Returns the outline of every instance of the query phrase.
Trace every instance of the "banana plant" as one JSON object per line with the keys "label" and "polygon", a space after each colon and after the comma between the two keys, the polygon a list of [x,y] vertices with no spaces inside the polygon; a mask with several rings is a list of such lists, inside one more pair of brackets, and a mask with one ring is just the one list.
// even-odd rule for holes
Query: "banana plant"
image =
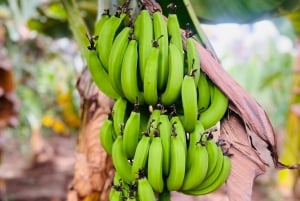
{"label": "banana plant", "polygon": [[[271,160],[273,159],[273,164],[278,167],[286,167],[278,161],[276,149],[276,141],[272,127],[263,109],[244,91],[221,69],[216,55],[212,58],[211,54],[213,51],[204,33],[201,29],[199,22],[215,23],[228,22],[236,22],[243,23],[256,21],[263,18],[286,15],[299,7],[299,1],[260,0],[252,1],[245,0],[243,1],[231,0],[230,2],[226,1],[226,4],[216,0],[184,0],[176,2],[178,5],[178,15],[180,12],[180,23],[183,28],[188,23],[192,23],[193,28],[203,46],[198,45],[198,50],[203,57],[208,59],[203,64],[203,69],[210,77],[212,81],[224,91],[234,95],[236,97],[231,99],[231,110],[233,113],[230,118],[223,121],[223,132],[232,139],[233,138],[240,143],[234,145],[237,150],[244,149],[243,144],[249,144],[247,136],[252,139],[251,145],[255,149],[246,150],[246,154],[238,151],[234,152],[235,156],[241,154],[244,163],[235,161],[235,167],[237,171],[242,169],[244,172],[237,175],[235,179],[246,182],[242,189],[236,188],[237,181],[228,183],[230,198],[238,200],[251,200],[251,190],[253,183],[242,177],[250,173],[250,179],[254,179],[258,174],[262,174],[265,170],[264,160],[256,155],[262,154],[259,150],[262,149],[267,153],[272,155]],[[85,34],[91,35],[80,15],[77,5],[75,0],[61,0],[67,12],[69,24],[83,56],[86,57],[87,48],[89,41]],[[94,189],[102,185],[91,186],[91,191],[82,192],[82,188],[73,187],[81,197],[105,196],[107,189],[102,188],[97,195],[91,193],[94,187]],[[152,0],[143,0],[151,5],[161,7],[163,14],[167,12],[167,5],[168,1],[159,0],[156,2]],[[253,173],[253,170],[246,169],[240,166],[245,163],[245,154],[251,161],[250,165],[258,172]],[[115,6],[105,1],[101,1],[109,4],[99,3],[98,11],[102,12],[105,6],[110,8]],[[124,1],[117,1],[119,5]],[[224,83],[224,79],[230,82]],[[88,104],[84,108],[88,110]],[[239,135],[232,135],[234,133]],[[95,182],[94,180],[89,182]],[[87,134],[87,132],[82,133]]]}

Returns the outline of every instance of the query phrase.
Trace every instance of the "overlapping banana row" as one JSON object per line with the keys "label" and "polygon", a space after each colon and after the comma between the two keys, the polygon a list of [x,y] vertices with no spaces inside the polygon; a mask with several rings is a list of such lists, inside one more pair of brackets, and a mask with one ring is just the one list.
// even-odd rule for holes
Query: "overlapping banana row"
{"label": "overlapping banana row", "polygon": [[143,8],[134,21],[128,13],[128,5],[124,5],[118,8],[117,12],[111,16],[106,12],[96,24],[95,35],[91,40],[89,48],[88,66],[94,81],[101,91],[115,100],[111,115],[106,120],[101,127],[100,138],[103,148],[111,155],[116,172],[110,195],[110,200],[154,200],[158,197],[169,200],[169,191],[178,191],[192,195],[201,195],[209,193],[220,187],[226,180],[230,172],[230,158],[223,153],[221,143],[212,140],[212,132],[206,131],[220,121],[227,109],[228,99],[219,88],[212,83],[200,69],[200,57],[190,30],[186,30],[186,40],[184,46],[175,10],[176,6],[170,3],[170,12],[166,22],[160,10],[152,13]]}
{"label": "overlapping banana row", "polygon": [[212,192],[220,187],[225,181],[229,175],[231,166],[229,156],[222,151],[222,143],[213,141],[212,138],[213,132],[205,130],[201,121],[197,119],[193,131],[187,133],[182,120],[182,116],[177,114],[174,107],[165,108],[161,105],[157,105],[150,113],[145,106],[133,105],[125,99],[119,97],[113,107],[111,115],[106,119],[101,128],[100,133],[100,137],[103,148],[111,155],[116,172],[114,181],[111,191],[111,195],[122,197],[139,200],[155,200],[157,196],[173,191],[179,191],[191,195],[202,195]]}

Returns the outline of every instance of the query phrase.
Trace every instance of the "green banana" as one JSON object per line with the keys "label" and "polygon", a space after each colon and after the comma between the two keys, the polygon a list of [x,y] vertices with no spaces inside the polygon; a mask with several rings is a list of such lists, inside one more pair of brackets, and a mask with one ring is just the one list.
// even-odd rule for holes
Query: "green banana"
{"label": "green banana", "polygon": [[103,13],[102,14],[100,19],[96,21],[94,35],[98,36],[98,35],[100,32],[105,22],[110,18],[109,9],[105,9]]}
{"label": "green banana", "polygon": [[156,129],[159,123],[160,116],[161,114],[161,109],[159,108],[157,108],[153,110],[151,114],[148,122],[147,129],[149,130],[149,134],[151,138],[152,140],[153,138],[155,129]]}
{"label": "green banana", "polygon": [[[202,126],[201,124],[202,129],[200,127],[201,133],[196,132],[192,132],[191,135],[196,135],[200,136],[200,139],[195,143],[192,139],[190,142],[187,157],[187,164],[185,176],[181,190],[185,190],[192,189],[199,185],[204,179],[206,175],[208,168],[208,154],[204,142],[202,142],[201,134],[204,130]],[[195,137],[190,137],[193,138]]]}
{"label": "green banana", "polygon": [[134,156],[137,145],[139,141],[140,131],[140,113],[138,104],[134,104],[134,109],[130,114],[125,124],[123,134],[123,149],[128,159],[132,159]]}
{"label": "green banana", "polygon": [[122,67],[119,79],[115,81],[120,82],[121,79],[121,87],[123,92],[125,96],[129,101],[129,102],[134,103],[138,102],[139,104],[143,104],[144,102],[144,97],[143,93],[139,91],[138,82],[138,51],[138,45],[137,40],[133,39],[131,39],[125,52],[124,58],[125,58],[122,63]]}
{"label": "green banana", "polygon": [[[213,168],[213,170],[208,172],[204,181],[200,185],[201,187],[205,187],[209,185],[211,183],[218,177],[219,173],[222,169],[223,159],[224,161],[224,155],[221,147],[217,146],[217,162]],[[213,166],[211,165],[209,164],[209,166]],[[211,161],[208,162],[211,163]],[[200,188],[199,186],[198,188]]]}
{"label": "green banana", "polygon": [[175,102],[178,98],[180,95],[184,72],[184,68],[182,60],[181,61],[182,54],[179,50],[174,44],[170,43],[169,46],[169,67],[168,78],[166,88],[164,92],[162,94],[160,98],[161,102],[164,106],[169,106],[175,103]]}
{"label": "green banana", "polygon": [[178,48],[181,53],[182,51],[182,59],[184,59],[183,56],[183,52],[182,37],[180,27],[176,13],[177,6],[173,3],[170,3],[168,6],[170,10],[170,12],[168,16],[167,27],[168,34],[170,39],[169,39],[171,44],[172,42]]}
{"label": "green banana", "polygon": [[112,153],[112,148],[114,140],[114,132],[113,123],[111,119],[109,118],[107,118],[103,123],[100,129],[99,136],[100,134],[100,141],[102,146],[107,153],[111,155]]}
{"label": "green banana", "polygon": [[138,16],[136,21],[135,28],[135,35],[139,42],[139,69],[141,80],[144,81],[145,70],[148,56],[150,55],[151,51],[153,36],[153,23],[149,12],[147,9],[143,9]]}
{"label": "green banana", "polygon": [[166,181],[167,185],[167,189],[170,191],[177,190],[179,190],[183,183],[185,174],[186,155],[185,152],[186,148],[182,142],[182,141],[178,135],[174,131],[171,136],[171,142],[170,140],[171,145],[170,150],[170,169],[169,174]]}
{"label": "green banana", "polygon": [[166,189],[165,188],[163,192],[159,194],[158,199],[159,197],[158,201],[171,201],[171,195],[170,191],[169,191]]}
{"label": "green banana", "polygon": [[155,135],[151,142],[149,150],[148,163],[148,168],[147,177],[154,191],[161,193],[163,191],[164,187],[163,172],[162,174],[163,168],[163,150],[162,143],[161,139],[159,135],[159,131],[156,127],[155,134]]}
{"label": "green banana", "polygon": [[113,182],[113,186],[122,186],[123,185],[123,181],[120,175],[116,170],[114,173]]}
{"label": "green banana", "polygon": [[116,187],[114,186],[112,187],[111,188],[109,194],[109,201],[120,201],[122,198],[122,189],[120,187]]}
{"label": "green banana", "polygon": [[147,128],[147,129],[152,130],[152,128],[156,128],[158,126],[159,120],[161,113],[161,109],[159,108],[155,108],[151,113],[148,121]]}
{"label": "green banana", "polygon": [[146,177],[141,177],[143,178],[138,179],[138,183],[137,187],[138,189],[137,194],[138,192],[138,199],[141,201],[155,201],[156,199],[155,194],[151,186],[151,185]]}
{"label": "green banana", "polygon": [[105,69],[108,70],[108,60],[110,56],[110,53],[114,38],[117,32],[123,21],[127,15],[126,13],[123,13],[119,8],[115,15],[111,16],[104,24],[98,35],[99,36],[96,49],[97,49],[101,62],[102,62]]}
{"label": "green banana", "polygon": [[194,81],[196,86],[198,85],[200,74],[200,58],[199,53],[196,46],[195,41],[192,37],[190,34],[186,40],[186,44],[187,60],[188,73],[193,75]]}
{"label": "green banana", "polygon": [[[190,191],[194,191],[195,192],[203,188],[205,188],[212,184],[218,177],[220,173],[222,170],[223,165],[224,157],[221,147],[218,147],[217,163],[215,167],[214,167],[212,172],[211,173],[206,175],[205,179],[196,187],[192,189],[186,191],[182,191],[186,194],[190,194]],[[210,161],[209,162],[210,164]]]}
{"label": "green banana", "polygon": [[230,174],[231,168],[231,162],[229,157],[228,156],[224,156],[224,157],[221,170],[218,175],[216,179],[214,180],[209,184],[206,186],[199,185],[201,186],[196,189],[195,189],[188,191],[188,194],[191,195],[202,195],[210,193],[218,189],[227,179]]}
{"label": "green banana", "polygon": [[[169,67],[168,64],[168,43],[169,45],[168,38],[168,33],[166,23],[163,14],[159,11],[155,11],[153,14],[153,23],[154,37],[157,41],[159,45],[159,57],[157,86],[160,91],[164,89],[167,82],[168,76]],[[149,75],[145,73],[144,75]]]}
{"label": "green banana", "polygon": [[141,120],[140,121],[140,131],[143,131],[141,132],[140,133],[140,139],[143,135],[142,136],[143,132],[147,130],[149,120],[150,116],[150,114],[149,110],[148,105],[140,105]]}
{"label": "green banana", "polygon": [[181,95],[183,110],[184,115],[183,120],[183,124],[186,132],[191,132],[194,130],[195,126],[198,116],[197,97],[197,91],[196,86],[194,82],[194,78],[192,76],[186,75],[183,80],[181,90]]}
{"label": "green banana", "polygon": [[135,201],[137,200],[136,195],[137,192],[136,183],[132,185],[130,185],[126,201]]}
{"label": "green banana", "polygon": [[136,201],[137,200],[135,196],[135,195],[130,196],[130,193],[126,200],[127,201]]}
{"label": "green banana", "polygon": [[126,155],[123,149],[123,136],[121,135],[119,135],[115,141],[112,148],[112,158],[113,164],[116,170],[119,174],[122,179],[127,183],[131,183],[134,179],[131,173],[132,171],[132,167],[128,160]]}
{"label": "green banana", "polygon": [[170,160],[170,142],[172,130],[172,126],[170,122],[169,118],[167,114],[161,114],[159,118],[158,129],[159,129],[160,137],[162,142],[163,152],[163,172],[164,176],[168,176],[169,172]]}
{"label": "green banana", "polygon": [[198,107],[198,110],[200,113],[204,111],[209,107],[211,99],[210,89],[207,78],[206,74],[205,74],[202,72],[201,72],[199,77],[198,86],[197,84],[198,94],[198,99],[197,103]]}
{"label": "green banana", "polygon": [[120,135],[124,126],[125,122],[126,115],[127,103],[126,99],[122,98],[118,98],[114,104],[112,110],[112,114],[114,130],[117,135]]}
{"label": "green banana", "polygon": [[170,120],[170,122],[172,126],[172,134],[176,133],[176,134],[181,141],[184,147],[184,152],[186,156],[187,152],[187,138],[184,127],[181,120],[179,116],[172,116]]}
{"label": "green banana", "polygon": [[129,183],[123,182],[122,185],[122,193],[123,191],[122,199],[120,200],[125,200],[126,198],[135,196],[136,190],[136,181],[134,180],[133,182]]}
{"label": "green banana", "polygon": [[208,166],[208,170],[207,175],[210,175],[214,170],[214,169],[216,166],[218,158],[218,147],[216,143],[212,140],[207,140],[206,143],[206,147],[208,154],[208,162],[209,160]]}
{"label": "green banana", "polygon": [[113,87],[108,75],[100,61],[95,50],[90,50],[88,51],[87,64],[88,68],[90,72],[92,78],[97,87],[106,95],[114,99],[116,99],[120,97],[119,93]]}
{"label": "green banana", "polygon": [[140,29],[141,23],[141,11],[136,17],[134,20],[133,26],[134,30],[133,28],[134,35],[137,40],[140,40],[141,28]]}
{"label": "green banana", "polygon": [[[195,150],[196,144],[200,143],[198,142],[203,142],[203,138],[204,128],[200,120],[197,120],[195,125],[195,129],[191,132],[189,134],[189,138],[188,142],[189,142],[187,153],[187,156],[192,155],[190,152]],[[187,157],[186,166],[186,170],[189,170],[191,168],[193,163],[194,163],[194,159]]]}
{"label": "green banana", "polygon": [[127,48],[129,41],[129,36],[131,31],[131,27],[124,27],[121,32],[118,34],[113,42],[108,60],[108,74],[114,87],[114,88],[118,90],[119,94],[123,94],[123,92],[120,80],[121,80],[121,75],[122,64],[123,60],[124,62],[130,59],[132,57],[127,57],[130,55],[125,55],[129,53],[126,53],[129,48]]}
{"label": "green banana", "polygon": [[210,80],[208,80],[208,84],[210,92],[210,96],[211,94],[210,99],[213,100],[214,98],[214,87],[215,87],[214,83]]}
{"label": "green banana", "polygon": [[214,84],[213,91],[213,98],[209,107],[209,108],[200,114],[200,119],[205,129],[207,129],[211,127],[221,120],[227,110],[228,104],[228,99],[224,93],[215,85]]}
{"label": "green banana", "polygon": [[135,196],[128,196],[126,200],[127,201],[136,201],[137,200]]}
{"label": "green banana", "polygon": [[150,145],[150,138],[149,133],[145,132],[138,144],[136,148],[135,154],[133,158],[132,167],[132,174],[134,178],[138,178],[139,174],[140,171],[145,169],[148,160],[148,156]]}
{"label": "green banana", "polygon": [[148,76],[144,76],[143,86],[144,90],[144,98],[146,103],[150,105],[156,105],[158,100],[157,83],[158,85],[158,68],[160,52],[157,45],[157,41],[154,41],[153,44],[149,57],[147,59],[144,74]]}

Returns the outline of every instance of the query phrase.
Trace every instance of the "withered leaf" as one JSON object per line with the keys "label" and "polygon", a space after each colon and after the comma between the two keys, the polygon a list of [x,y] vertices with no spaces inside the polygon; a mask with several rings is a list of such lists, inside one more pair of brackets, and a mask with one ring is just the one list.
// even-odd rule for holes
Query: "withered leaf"
{"label": "withered leaf", "polygon": [[255,178],[266,171],[266,166],[264,161],[259,157],[259,153],[258,148],[253,148],[247,136],[247,132],[241,119],[237,114],[233,113],[224,118],[221,123],[221,138],[230,143],[229,147],[226,148],[231,155],[231,160],[232,166],[231,173],[227,182],[227,189],[228,195],[231,201],[237,201],[242,200],[246,201],[251,199],[253,184]]}
{"label": "withered leaf", "polygon": [[73,181],[71,185],[69,193],[70,195],[76,191],[79,197],[84,197],[88,196],[93,192],[97,192],[101,193],[101,200],[105,200],[102,195],[103,194],[107,195],[113,174],[113,167],[110,155],[108,155],[100,144],[99,135],[99,130],[111,109],[113,101],[98,90],[96,86],[91,82],[91,78],[88,71],[84,71],[77,83],[78,90],[81,96],[82,120],[81,128],[78,139],[78,149],[76,155],[75,169]]}

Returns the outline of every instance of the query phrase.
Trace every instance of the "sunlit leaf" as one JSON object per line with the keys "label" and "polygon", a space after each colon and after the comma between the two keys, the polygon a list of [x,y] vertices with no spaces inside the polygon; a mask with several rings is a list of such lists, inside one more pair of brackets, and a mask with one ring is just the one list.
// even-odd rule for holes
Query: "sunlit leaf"
{"label": "sunlit leaf", "polygon": [[292,13],[287,16],[291,23],[294,29],[297,36],[299,37],[300,35],[300,9],[298,9],[298,10]]}
{"label": "sunlit leaf", "polygon": [[38,32],[55,38],[58,37],[65,37],[69,36],[71,32],[70,31],[68,27],[67,22],[65,21],[56,20],[51,18],[43,18],[35,19],[37,18],[32,18],[27,21],[27,26],[32,30],[38,31]]}
{"label": "sunlit leaf", "polygon": [[80,12],[74,1],[75,0],[61,0],[67,13],[68,17],[69,26],[72,31],[74,37],[79,47],[81,53],[83,57],[87,58],[87,51],[88,51],[87,47],[89,44],[89,40],[86,36],[90,36],[89,31],[85,23],[81,17]]}
{"label": "sunlit leaf", "polygon": [[246,23],[253,22],[259,20],[276,16],[281,16],[293,11],[300,6],[300,1],[298,0],[250,0],[230,0],[226,1],[212,0],[190,0],[191,4],[197,15],[200,21],[206,23],[220,23],[229,22]]}
{"label": "sunlit leaf", "polygon": [[67,19],[67,15],[66,12],[61,3],[51,3],[48,7],[44,9],[45,15],[51,18],[63,20],[66,20]]}

